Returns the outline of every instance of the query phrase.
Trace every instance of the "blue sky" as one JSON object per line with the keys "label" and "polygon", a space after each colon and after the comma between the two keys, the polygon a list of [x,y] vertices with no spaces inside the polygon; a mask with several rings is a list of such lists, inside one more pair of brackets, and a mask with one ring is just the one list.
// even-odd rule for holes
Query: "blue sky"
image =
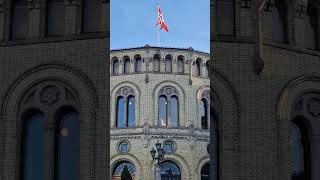
{"label": "blue sky", "polygon": [[[160,31],[160,46],[184,48],[192,47],[196,50],[207,52],[210,52],[210,0],[157,0],[161,7],[164,17],[164,18],[169,30],[169,34],[163,30]],[[152,46],[157,46],[157,28],[156,26],[157,10],[156,0],[111,0],[110,8],[111,12],[110,32],[111,38],[110,44],[112,49],[139,47],[148,44]]]}

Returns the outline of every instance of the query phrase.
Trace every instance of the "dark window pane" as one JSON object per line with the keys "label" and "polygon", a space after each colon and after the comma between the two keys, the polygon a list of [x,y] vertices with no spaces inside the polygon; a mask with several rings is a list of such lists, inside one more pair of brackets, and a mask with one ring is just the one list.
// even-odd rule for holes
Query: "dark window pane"
{"label": "dark window pane", "polygon": [[113,74],[119,74],[119,70],[120,62],[118,60],[114,60],[113,63]]}
{"label": "dark window pane", "polygon": [[142,71],[142,61],[140,57],[137,57],[136,60],[135,68],[135,72],[139,72],[138,73]]}
{"label": "dark window pane", "polygon": [[163,161],[165,162],[161,163],[160,167],[161,171],[161,179],[167,179],[180,180],[181,178],[181,174],[180,170],[176,164],[170,161]]}
{"label": "dark window pane", "polygon": [[153,63],[153,71],[158,72],[160,71],[160,58],[156,56],[155,58],[154,56]]}
{"label": "dark window pane", "polygon": [[47,10],[47,35],[50,36],[60,36],[64,35],[64,31],[65,25],[64,27],[65,19],[65,7],[64,0],[50,0],[48,1]]}
{"label": "dark window pane", "polygon": [[128,101],[128,116],[127,114],[128,120],[128,127],[134,127],[135,125],[135,97],[131,96]]}
{"label": "dark window pane", "polygon": [[162,96],[159,99],[159,126],[167,126],[167,101],[166,97]]}
{"label": "dark window pane", "polygon": [[217,1],[217,9],[216,7],[217,13],[216,19],[217,23],[217,33],[220,35],[234,35],[234,27],[235,23],[234,16],[234,0],[219,0],[221,1]]}
{"label": "dark window pane", "polygon": [[168,141],[164,143],[163,148],[164,152],[169,153],[175,152],[174,151],[174,146],[172,142]]}
{"label": "dark window pane", "polygon": [[96,32],[100,31],[101,11],[101,0],[83,0],[83,15],[82,28],[84,33]]}
{"label": "dark window pane", "polygon": [[130,73],[130,59],[125,59],[124,62],[124,73],[126,74]]}
{"label": "dark window pane", "polygon": [[62,180],[79,179],[80,157],[80,123],[78,113],[74,112],[70,112],[61,117],[59,128],[58,141],[57,147],[58,149],[58,175],[57,179]]}
{"label": "dark window pane", "polygon": [[178,98],[174,96],[171,98],[170,107],[171,105],[170,110],[170,126],[173,127],[178,127],[178,116],[179,118],[178,114],[179,115],[178,111],[179,113],[178,108]]}
{"label": "dark window pane", "polygon": [[202,167],[201,172],[201,180],[210,180],[210,164],[206,164]]}
{"label": "dark window pane", "polygon": [[178,57],[177,62],[177,72],[179,73],[183,73],[184,71],[184,65],[183,58],[182,57]]}
{"label": "dark window pane", "polygon": [[24,141],[23,160],[23,179],[26,180],[43,180],[44,178],[44,123],[44,117],[42,114],[38,114],[33,116],[26,121],[26,125],[24,128],[25,137]]}
{"label": "dark window pane", "polygon": [[208,108],[207,101],[204,99],[203,98],[200,102],[200,110],[201,124],[201,128],[204,129],[208,129]]}
{"label": "dark window pane", "polygon": [[125,126],[124,117],[124,99],[123,97],[119,97],[117,101],[117,106],[116,115],[117,113],[116,119],[116,123],[118,128],[123,128]]}
{"label": "dark window pane", "polygon": [[299,176],[304,174],[304,164],[305,166],[304,157],[304,147],[302,141],[302,135],[300,129],[296,124],[292,123],[291,138],[290,142],[291,146],[291,150],[292,168],[292,176]]}
{"label": "dark window pane", "polygon": [[199,76],[200,76],[201,70],[201,65],[200,60],[196,60],[194,64],[194,75]]}
{"label": "dark window pane", "polygon": [[128,152],[129,148],[129,146],[127,142],[122,142],[120,143],[118,148],[119,152],[126,153]]}
{"label": "dark window pane", "polygon": [[165,61],[165,71],[168,72],[172,72],[172,62],[171,58],[167,58]]}
{"label": "dark window pane", "polygon": [[125,167],[126,168],[127,168],[131,175],[132,176],[134,176],[136,172],[136,170],[135,166],[131,163],[127,161],[123,161],[123,162],[118,163],[114,169],[112,174],[114,178],[118,178],[116,177],[120,178],[121,176],[121,174]]}
{"label": "dark window pane", "polygon": [[12,15],[11,38],[14,40],[21,39],[25,39],[27,35],[28,27],[28,7],[27,0],[17,0],[13,2]]}

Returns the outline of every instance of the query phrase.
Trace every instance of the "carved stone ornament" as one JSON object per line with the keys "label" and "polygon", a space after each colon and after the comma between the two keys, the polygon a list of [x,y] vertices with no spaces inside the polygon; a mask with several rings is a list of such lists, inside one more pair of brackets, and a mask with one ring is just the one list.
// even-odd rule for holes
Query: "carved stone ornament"
{"label": "carved stone ornament", "polygon": [[45,104],[52,105],[58,101],[59,101],[60,92],[58,87],[54,86],[48,86],[44,88],[43,88],[40,93],[40,101]]}
{"label": "carved stone ornament", "polygon": [[314,98],[313,98],[309,100],[307,104],[308,110],[311,115],[315,117],[318,117],[320,114],[320,99]]}
{"label": "carved stone ornament", "polygon": [[169,97],[174,95],[178,96],[179,95],[178,91],[174,88],[169,86],[165,86],[167,87],[164,87],[159,91],[160,95],[165,95]]}
{"label": "carved stone ornament", "polygon": [[123,87],[119,89],[116,94],[118,96],[122,96],[127,97],[131,95],[134,95],[134,90],[132,88],[128,87]]}

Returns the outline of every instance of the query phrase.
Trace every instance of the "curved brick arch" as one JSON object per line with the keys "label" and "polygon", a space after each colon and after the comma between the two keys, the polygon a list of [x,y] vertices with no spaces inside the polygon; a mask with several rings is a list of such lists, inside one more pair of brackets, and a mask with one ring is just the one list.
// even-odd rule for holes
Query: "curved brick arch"
{"label": "curved brick arch", "polygon": [[[19,77],[9,89],[2,105],[2,109],[1,113],[3,118],[2,120],[1,129],[4,134],[2,142],[3,142],[2,146],[5,147],[1,151],[2,157],[2,167],[10,168],[13,171],[3,171],[3,177],[8,177],[19,178],[20,167],[16,165],[20,163],[19,151],[21,142],[21,138],[19,136],[19,123],[17,115],[18,115],[18,103],[22,97],[21,97],[31,85],[42,81],[51,80],[60,81],[67,84],[75,90],[80,102],[80,139],[84,139],[80,145],[80,156],[85,158],[80,158],[80,167],[87,167],[87,169],[79,169],[83,173],[80,175],[90,177],[90,171],[94,169],[95,164],[92,160],[94,157],[95,146],[94,142],[89,139],[93,138],[95,127],[95,116],[97,108],[97,100],[96,93],[89,79],[74,68],[65,65],[53,64],[48,64],[46,65],[38,66],[28,71]],[[90,148],[87,147],[88,143]]]}

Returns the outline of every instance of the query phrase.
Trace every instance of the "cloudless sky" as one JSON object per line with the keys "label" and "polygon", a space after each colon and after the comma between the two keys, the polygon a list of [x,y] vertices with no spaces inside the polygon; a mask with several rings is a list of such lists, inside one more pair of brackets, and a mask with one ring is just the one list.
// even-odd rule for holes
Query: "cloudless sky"
{"label": "cloudless sky", "polygon": [[164,20],[169,30],[168,34],[162,29],[160,32],[160,46],[165,47],[187,48],[191,47],[196,50],[207,52],[210,51],[210,0],[111,0],[110,11],[111,9],[110,35],[111,42],[110,40],[111,49],[116,49],[138,47],[144,46],[148,44],[151,46],[157,46],[157,28],[156,24],[157,18],[157,2],[159,3],[164,17]]}

